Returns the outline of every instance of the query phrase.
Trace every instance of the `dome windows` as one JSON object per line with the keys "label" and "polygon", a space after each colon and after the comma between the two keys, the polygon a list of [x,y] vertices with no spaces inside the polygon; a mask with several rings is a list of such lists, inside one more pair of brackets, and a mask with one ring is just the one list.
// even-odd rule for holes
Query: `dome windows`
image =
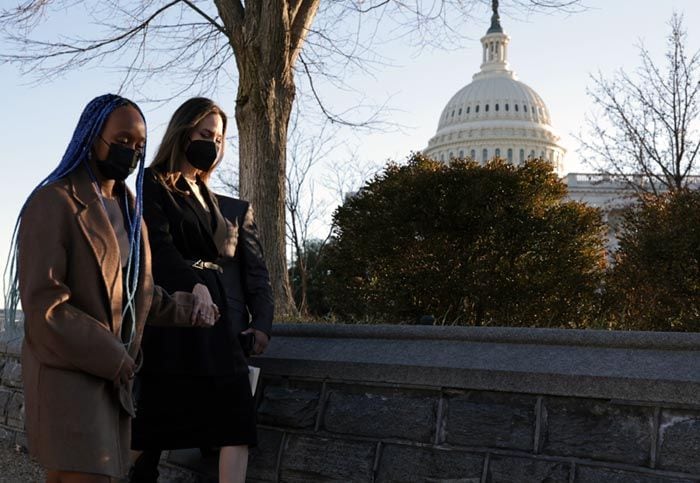
{"label": "dome windows", "polygon": [[462,108],[459,108],[458,112],[458,116],[461,116],[462,114]]}
{"label": "dome windows", "polygon": [[523,110],[526,114],[528,112],[527,105],[524,104],[523,106]]}
{"label": "dome windows", "polygon": [[489,104],[486,104],[485,107],[485,112],[489,112]]}
{"label": "dome windows", "polygon": [[455,113],[455,110],[452,110],[451,117],[454,117]]}
{"label": "dome windows", "polygon": [[510,147],[507,151],[507,157],[508,161],[512,163],[513,159],[513,149],[511,148]]}
{"label": "dome windows", "polygon": [[488,151],[485,147],[482,151],[482,162],[486,162],[488,158]]}
{"label": "dome windows", "polygon": [[505,111],[509,111],[509,105],[507,102],[505,105]]}
{"label": "dome windows", "polygon": [[519,154],[519,159],[520,163],[524,162],[525,158],[525,151],[524,149],[520,149]]}
{"label": "dome windows", "polygon": [[495,105],[495,111],[499,111],[499,105],[497,102]]}
{"label": "dome windows", "polygon": [[466,113],[469,114],[470,114],[470,106],[467,106]]}
{"label": "dome windows", "polygon": [[459,152],[459,156],[460,158],[464,158],[464,150],[460,150]]}
{"label": "dome windows", "polygon": [[519,106],[520,105],[516,104],[514,106],[516,112],[519,112]]}
{"label": "dome windows", "polygon": [[477,104],[475,108],[475,113],[479,113],[480,106]]}
{"label": "dome windows", "polygon": [[496,148],[495,151],[495,157],[501,158],[500,157],[501,153],[500,148]]}
{"label": "dome windows", "polygon": [[473,148],[470,153],[470,158],[473,160],[477,159],[476,158],[476,152]]}

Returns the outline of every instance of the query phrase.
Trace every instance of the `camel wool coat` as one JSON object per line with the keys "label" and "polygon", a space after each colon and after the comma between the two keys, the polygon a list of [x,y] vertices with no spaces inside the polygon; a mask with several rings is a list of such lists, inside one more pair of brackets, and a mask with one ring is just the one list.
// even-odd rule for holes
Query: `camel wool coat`
{"label": "camel wool coat", "polygon": [[118,241],[99,197],[85,167],[80,167],[68,176],[38,190],[30,199],[23,212],[19,232],[19,289],[25,320],[25,336],[22,349],[22,362],[27,434],[30,452],[46,469],[93,473],[117,477],[125,475],[129,468],[130,419],[134,414],[130,385],[115,386],[114,382],[127,355],[137,359],[145,321],[156,325],[189,324],[193,301],[192,294],[179,292],[171,296],[153,284],[149,246],[145,225],[142,230],[141,264],[136,302],[136,335],[128,350],[120,338],[123,299],[122,270]]}

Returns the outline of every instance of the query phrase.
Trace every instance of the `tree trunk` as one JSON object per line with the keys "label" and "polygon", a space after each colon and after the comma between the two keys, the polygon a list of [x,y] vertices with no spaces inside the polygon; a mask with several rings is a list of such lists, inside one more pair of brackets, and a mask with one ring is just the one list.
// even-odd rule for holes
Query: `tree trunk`
{"label": "tree trunk", "polygon": [[297,266],[299,270],[300,284],[300,294],[298,308],[299,314],[306,317],[308,314],[307,300],[308,284],[308,270],[307,268],[308,252],[304,251],[299,257],[297,262]]}
{"label": "tree trunk", "polygon": [[271,82],[260,82],[260,77],[240,72],[236,116],[239,133],[240,169],[240,194],[242,198],[250,201],[255,210],[261,240],[274,292],[277,316],[290,316],[296,312],[288,277],[285,244],[285,185],[287,126],[296,89],[290,79],[272,78]]}
{"label": "tree trunk", "polygon": [[242,198],[250,201],[256,211],[260,236],[273,287],[277,316],[288,316],[296,314],[287,268],[285,244],[285,187],[287,130],[296,91],[293,74],[293,68],[321,0],[263,0],[244,3],[240,0],[214,0],[224,25],[235,55],[239,77],[238,93],[236,103],[236,119],[239,132],[240,194]]}

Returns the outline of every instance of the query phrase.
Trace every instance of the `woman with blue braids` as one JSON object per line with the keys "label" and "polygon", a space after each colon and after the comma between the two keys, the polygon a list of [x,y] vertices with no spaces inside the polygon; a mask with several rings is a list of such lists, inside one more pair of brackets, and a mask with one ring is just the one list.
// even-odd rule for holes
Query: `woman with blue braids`
{"label": "woman with blue braids", "polygon": [[[9,286],[6,290],[6,309],[13,321],[19,295],[25,316],[22,361],[27,433],[30,452],[46,470],[48,483],[107,482],[124,475],[129,467],[130,419],[134,414],[131,392],[144,323],[212,326],[214,320],[192,319],[193,309],[203,303],[191,293],[180,292],[170,295],[152,283],[148,235],[142,223],[142,188],[147,127],[142,113],[134,103],[117,95],[103,95],[92,100],[85,108],[59,166],[35,188],[22,208],[16,225],[9,264]],[[137,168],[136,194],[131,193],[123,181]]]}

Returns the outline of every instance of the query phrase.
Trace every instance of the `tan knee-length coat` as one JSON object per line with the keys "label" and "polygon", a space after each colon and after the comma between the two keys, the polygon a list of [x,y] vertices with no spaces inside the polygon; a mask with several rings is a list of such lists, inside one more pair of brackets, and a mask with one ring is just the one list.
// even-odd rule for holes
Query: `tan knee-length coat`
{"label": "tan knee-length coat", "polygon": [[127,354],[136,360],[145,321],[159,325],[178,323],[187,324],[192,310],[192,294],[178,293],[172,297],[153,284],[149,246],[145,226],[143,230],[142,259],[136,303],[136,337],[127,350],[120,338],[122,302],[122,270],[118,242],[100,199],[85,168],[81,167],[68,176],[41,189],[30,199],[23,213],[19,233],[19,279],[20,295],[25,317],[25,336],[22,352],[22,361],[27,433],[30,452],[46,469],[85,472],[121,477],[129,470],[130,418],[134,412],[129,384],[116,387],[114,383]]}

